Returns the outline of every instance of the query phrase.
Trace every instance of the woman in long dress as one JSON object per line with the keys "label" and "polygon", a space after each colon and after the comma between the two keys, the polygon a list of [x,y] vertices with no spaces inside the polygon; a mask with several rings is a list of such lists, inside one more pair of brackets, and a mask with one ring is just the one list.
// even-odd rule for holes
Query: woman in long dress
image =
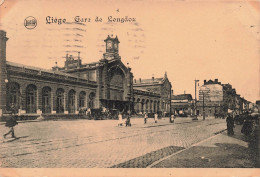
{"label": "woman in long dress", "polygon": [[118,116],[119,121],[118,122],[118,126],[122,126],[123,125],[123,121],[122,114],[120,112]]}
{"label": "woman in long dress", "polygon": [[154,117],[155,123],[157,123],[158,119],[158,114],[156,113],[155,112]]}
{"label": "woman in long dress", "polygon": [[227,127],[228,136],[229,135],[234,135],[234,129],[233,131],[234,125],[234,121],[233,117],[229,112],[228,115],[226,119]]}

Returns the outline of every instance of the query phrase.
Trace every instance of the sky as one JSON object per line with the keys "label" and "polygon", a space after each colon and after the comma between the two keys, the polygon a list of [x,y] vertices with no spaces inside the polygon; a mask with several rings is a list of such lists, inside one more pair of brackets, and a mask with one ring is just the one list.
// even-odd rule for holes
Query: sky
{"label": "sky", "polygon": [[[57,63],[63,67],[66,53],[76,56],[79,50],[84,64],[101,60],[105,51],[104,39],[109,35],[119,36],[119,53],[124,64],[129,63],[135,78],[163,77],[165,72],[171,82],[175,94],[191,93],[194,97],[194,79],[200,80],[199,84],[203,86],[203,80],[216,79],[223,83],[230,83],[242,97],[253,102],[260,99],[259,54],[259,14],[260,10],[259,1],[202,1],[179,0],[175,1],[157,0],[134,0],[118,1],[110,0],[87,1],[51,0],[47,1],[39,0],[5,0],[0,7],[0,29],[5,30],[9,39],[7,43],[7,60],[27,65],[49,69]],[[83,25],[73,24],[46,24],[46,16],[61,19],[65,19],[69,22],[73,22],[76,15],[85,18],[90,18],[91,22],[83,22]],[[36,28],[29,30],[24,26],[24,19],[30,15],[38,19]],[[136,22],[108,22],[109,15],[116,18],[135,18]],[[95,22],[95,17],[102,18],[102,22]]]}

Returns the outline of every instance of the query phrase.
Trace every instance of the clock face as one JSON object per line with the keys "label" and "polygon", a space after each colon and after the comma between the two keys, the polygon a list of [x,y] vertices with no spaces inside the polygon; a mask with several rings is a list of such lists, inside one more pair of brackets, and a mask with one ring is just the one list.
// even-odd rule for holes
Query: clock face
{"label": "clock face", "polygon": [[107,43],[107,48],[110,49],[112,48],[112,43],[113,42],[109,41]]}

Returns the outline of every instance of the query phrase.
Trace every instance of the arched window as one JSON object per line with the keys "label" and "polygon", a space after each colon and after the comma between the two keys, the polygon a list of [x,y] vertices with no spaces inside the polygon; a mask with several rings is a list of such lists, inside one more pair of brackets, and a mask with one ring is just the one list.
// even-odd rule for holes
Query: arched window
{"label": "arched window", "polygon": [[144,113],[144,109],[145,101],[146,100],[142,99],[141,104],[141,112]]}
{"label": "arched window", "polygon": [[140,98],[138,98],[135,104],[136,106],[135,105],[135,110],[138,114],[140,111],[140,106],[141,102],[140,104]]}
{"label": "arched window", "polygon": [[146,100],[145,112],[148,113],[149,111],[149,100]]}
{"label": "arched window", "polygon": [[85,103],[86,97],[86,93],[87,92],[81,91],[79,95],[79,108],[84,107],[86,107]]}
{"label": "arched window", "polygon": [[36,109],[37,103],[36,104],[37,97],[36,93],[37,89],[35,85],[29,85],[28,87],[27,85],[26,92],[26,113],[36,113]]}
{"label": "arched window", "polygon": [[10,109],[10,107],[12,104],[16,107],[15,108],[16,113],[17,113],[20,106],[19,104],[20,98],[20,85],[18,83],[14,82],[10,83],[8,83],[7,87],[7,91],[8,109]]}
{"label": "arched window", "polygon": [[68,108],[69,113],[75,113],[75,98],[76,92],[74,90],[70,90],[68,94],[68,106],[69,110]]}
{"label": "arched window", "polygon": [[94,108],[94,104],[95,94],[96,93],[92,92],[89,94],[89,108]]}
{"label": "arched window", "polygon": [[57,97],[56,102],[56,113],[64,113],[64,90],[62,88],[58,88],[60,89],[57,89],[56,94]]}
{"label": "arched window", "polygon": [[51,88],[49,87],[44,87],[42,90],[42,112],[45,113],[51,113]]}

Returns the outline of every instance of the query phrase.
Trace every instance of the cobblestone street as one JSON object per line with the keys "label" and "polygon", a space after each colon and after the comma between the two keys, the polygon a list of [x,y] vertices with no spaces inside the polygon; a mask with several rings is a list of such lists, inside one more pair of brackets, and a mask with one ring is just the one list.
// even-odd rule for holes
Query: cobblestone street
{"label": "cobblestone street", "polygon": [[[132,127],[117,127],[117,120],[108,120],[96,121],[92,120],[58,121],[21,122],[15,128],[15,132],[17,139],[4,142],[1,136],[0,157],[0,167],[4,168],[9,167],[22,167],[29,168],[36,167],[51,168],[72,167],[89,168],[96,167],[100,168],[105,167],[138,167],[142,168],[146,167],[155,161],[205,139],[227,128],[224,119],[217,119],[209,118],[203,121],[200,117],[198,121],[192,121],[191,118],[177,118],[174,124],[170,124],[168,118],[160,119],[156,125],[152,119],[148,119],[148,124],[143,124],[143,119],[131,118]],[[2,136],[8,130],[2,123],[0,126],[0,132]]]}

